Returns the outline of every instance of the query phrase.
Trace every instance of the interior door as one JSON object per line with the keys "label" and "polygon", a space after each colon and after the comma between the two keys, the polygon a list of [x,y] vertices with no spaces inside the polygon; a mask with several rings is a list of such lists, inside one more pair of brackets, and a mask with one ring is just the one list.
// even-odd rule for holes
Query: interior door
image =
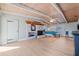
{"label": "interior door", "polygon": [[8,20],[8,42],[11,42],[19,40],[18,39],[18,21],[16,20]]}

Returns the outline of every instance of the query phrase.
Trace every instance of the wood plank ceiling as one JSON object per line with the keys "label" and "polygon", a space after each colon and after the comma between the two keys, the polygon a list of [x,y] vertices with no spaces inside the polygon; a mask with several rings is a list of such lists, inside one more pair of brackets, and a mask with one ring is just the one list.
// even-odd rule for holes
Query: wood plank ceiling
{"label": "wood plank ceiling", "polygon": [[[60,8],[63,14],[65,15],[66,19],[69,24],[69,22],[75,22],[78,21],[78,18],[79,18],[79,3],[57,3],[57,6]],[[31,7],[42,12],[45,14],[53,18],[58,18],[58,20],[56,20],[56,21],[61,23],[65,21],[59,19],[63,19],[62,17],[59,13],[55,8],[51,6],[51,4],[49,3],[48,4],[26,4],[26,5]],[[59,16],[59,17],[58,17]],[[59,21],[58,21],[59,20]]]}
{"label": "wood plank ceiling", "polygon": [[[23,6],[27,9],[31,10],[29,11],[37,12],[41,17],[42,18],[46,19],[44,20],[46,21],[50,24],[65,23],[64,22],[66,21],[64,20],[63,19],[63,18],[59,12],[57,11],[55,7],[54,7],[49,3],[27,3],[23,4],[20,4]],[[56,20],[54,22],[50,22],[50,20],[53,20],[51,19]],[[34,13],[30,13],[34,15],[36,14]],[[37,16],[38,16],[38,15],[37,14]]]}
{"label": "wood plank ceiling", "polygon": [[79,3],[62,3],[57,5],[59,5],[59,6],[62,10],[64,14],[67,19],[67,22],[76,22],[78,20],[79,16]]}
{"label": "wood plank ceiling", "polygon": [[[47,24],[55,24],[60,23],[58,24],[62,23],[66,23],[67,20],[68,24],[70,22],[74,22],[78,20],[79,15],[78,11],[79,13],[79,5],[77,2],[76,4],[72,3],[58,3],[54,5],[53,7],[53,4],[49,3],[18,3],[14,4],[2,4],[2,8],[0,9],[11,12],[13,12],[17,13],[15,12],[23,14],[27,16],[28,15],[29,16],[38,17],[36,18],[41,18],[42,22],[46,23]],[[50,22],[50,20],[54,20],[54,22]],[[58,6],[56,7],[55,5],[56,5]],[[59,7],[60,11],[58,9]],[[64,19],[63,17],[64,15]]]}

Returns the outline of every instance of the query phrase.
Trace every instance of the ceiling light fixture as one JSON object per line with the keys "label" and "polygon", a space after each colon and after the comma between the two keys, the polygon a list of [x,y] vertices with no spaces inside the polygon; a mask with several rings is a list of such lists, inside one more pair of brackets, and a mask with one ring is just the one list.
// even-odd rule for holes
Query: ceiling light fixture
{"label": "ceiling light fixture", "polygon": [[52,19],[51,21],[50,19],[50,22],[54,22],[55,20],[56,19]]}

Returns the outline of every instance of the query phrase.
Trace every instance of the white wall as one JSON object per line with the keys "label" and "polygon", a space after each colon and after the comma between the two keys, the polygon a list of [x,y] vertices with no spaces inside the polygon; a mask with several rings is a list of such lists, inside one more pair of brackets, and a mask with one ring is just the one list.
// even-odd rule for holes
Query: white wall
{"label": "white wall", "polygon": [[[7,44],[7,40],[8,36],[7,38],[8,31],[7,28],[8,30],[8,25],[7,20],[10,19],[18,20],[19,28],[19,40],[25,40],[29,39],[28,34],[28,32],[32,31],[31,30],[31,26],[27,24],[26,24],[25,20],[26,20],[28,19],[20,16],[4,13],[2,13],[1,16],[0,23],[1,23],[0,27],[2,28],[0,28],[1,32],[0,30],[1,34],[0,32],[1,36],[0,41],[2,45],[5,44]],[[37,25],[36,30],[38,29],[42,30],[46,27],[44,26],[38,26]],[[36,31],[35,30],[35,32],[36,32]]]}
{"label": "white wall", "polygon": [[47,27],[47,31],[56,31],[57,25],[53,25],[49,27]]}
{"label": "white wall", "polygon": [[6,21],[5,17],[1,16],[1,44],[6,44],[7,42],[7,19]]}
{"label": "white wall", "polygon": [[2,14],[2,16],[0,20],[1,22],[1,41],[0,39],[2,45],[3,44],[7,44],[7,32],[8,34],[7,30],[8,26],[7,28],[7,20],[10,19],[14,19],[19,21],[19,40],[26,40],[27,38],[27,37],[26,25],[27,25],[25,22],[25,18],[17,16],[6,14]]}
{"label": "white wall", "polygon": [[1,43],[1,14],[0,16],[0,45]]}
{"label": "white wall", "polygon": [[26,25],[28,25],[24,22],[26,21],[22,19],[20,20],[19,21],[19,40],[23,40],[28,39],[28,32],[26,31],[27,27]]}
{"label": "white wall", "polygon": [[77,29],[77,24],[79,24],[79,22],[72,22],[74,23],[70,23],[60,24],[54,25],[48,28],[52,31],[56,31],[60,33],[62,35],[60,36],[65,36],[65,31],[69,31],[69,36],[72,37],[73,37],[72,32],[72,31],[76,31]]}

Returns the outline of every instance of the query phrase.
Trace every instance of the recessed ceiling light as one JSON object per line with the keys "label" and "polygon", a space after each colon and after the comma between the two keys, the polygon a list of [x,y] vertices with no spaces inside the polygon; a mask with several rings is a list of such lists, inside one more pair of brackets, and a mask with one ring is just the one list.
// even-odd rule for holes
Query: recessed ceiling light
{"label": "recessed ceiling light", "polygon": [[56,19],[52,19],[51,21],[50,19],[50,22],[54,22],[55,20]]}

